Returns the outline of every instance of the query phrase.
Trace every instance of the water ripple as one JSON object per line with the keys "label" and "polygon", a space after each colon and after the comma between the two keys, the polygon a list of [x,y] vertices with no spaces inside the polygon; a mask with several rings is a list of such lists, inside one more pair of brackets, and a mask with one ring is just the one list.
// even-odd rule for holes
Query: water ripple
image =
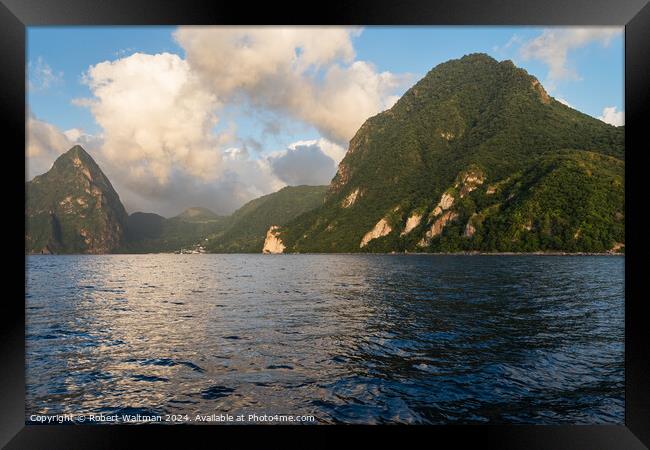
{"label": "water ripple", "polygon": [[498,423],[575,424],[623,423],[624,399],[624,257],[584,257],[381,255],[285,255],[280,262],[262,255],[114,255],[106,256],[31,256],[27,257],[26,330],[27,413],[182,414],[223,412],[242,413],[313,414],[319,423]]}

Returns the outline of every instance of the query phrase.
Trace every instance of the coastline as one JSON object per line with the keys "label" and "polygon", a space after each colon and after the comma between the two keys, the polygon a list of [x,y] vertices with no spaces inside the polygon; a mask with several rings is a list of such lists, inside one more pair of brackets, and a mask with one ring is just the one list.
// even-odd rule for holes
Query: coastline
{"label": "coastline", "polygon": [[597,252],[577,252],[573,253],[569,252],[477,252],[382,252],[347,252],[325,253],[282,253],[294,255],[298,254],[307,255],[329,255],[334,254],[357,255],[384,255],[395,256],[399,255],[412,256],[424,255],[431,256],[625,256],[625,253]]}
{"label": "coastline", "polygon": [[251,253],[210,253],[212,252],[194,253],[161,252],[141,253],[65,253],[59,254],[25,253],[25,256],[77,256],[128,255],[154,255],[159,254],[208,255],[282,255],[361,255],[416,256],[420,255],[435,256],[625,256],[625,253],[603,252],[563,252],[559,251],[541,252],[489,252],[469,251],[467,252],[327,252],[301,253],[297,252],[272,254],[259,252]]}

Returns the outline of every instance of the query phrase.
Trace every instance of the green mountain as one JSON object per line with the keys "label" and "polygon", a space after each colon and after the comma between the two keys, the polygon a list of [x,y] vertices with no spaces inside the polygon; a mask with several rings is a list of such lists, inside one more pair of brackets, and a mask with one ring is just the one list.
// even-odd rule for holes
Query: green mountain
{"label": "green mountain", "polygon": [[167,219],[157,214],[153,213],[136,212],[129,215],[126,230],[127,242],[131,243],[138,242],[150,239],[159,239],[164,233],[164,225]]}
{"label": "green mountain", "polygon": [[328,189],[325,202],[319,207],[268,233],[289,252],[440,251],[482,250],[487,251],[535,251],[539,250],[606,251],[624,244],[623,223],[624,128],[609,125],[564,105],[548,95],[537,79],[508,61],[499,62],[484,54],[473,54],[438,65],[403,95],[392,108],[368,119],[351,140],[348,151]]}
{"label": "green mountain", "polygon": [[167,219],[155,214],[138,212],[130,215],[128,219],[126,245],[119,250],[126,252],[139,253],[176,251],[201,246],[208,252],[229,253],[261,253],[267,229],[273,224],[283,224],[303,213],[317,207],[322,204],[327,186],[297,186],[284,188],[277,192],[252,200],[227,217],[219,216],[207,209],[196,207],[189,208],[177,216]]}
{"label": "green mountain", "polygon": [[247,203],[226,219],[226,224],[223,231],[216,233],[209,238],[205,245],[207,251],[214,252],[237,253],[261,252],[267,231],[271,225],[282,225],[302,214],[322,205],[327,187],[323,186],[304,186],[287,186],[276,192],[253,200]]}
{"label": "green mountain", "polygon": [[169,252],[203,247],[216,252],[261,252],[267,230],[271,224],[282,224],[322,204],[327,186],[308,186],[286,187],[275,193],[258,198],[246,204],[229,217],[220,216],[206,208],[192,207],[169,219],[153,213],[136,212],[128,216],[108,178],[90,156],[79,146],[75,146],[56,160],[51,170],[27,183],[26,210],[26,253],[136,253]]}
{"label": "green mountain", "polygon": [[356,133],[331,185],[289,187],[251,201],[226,218],[204,208],[192,207],[170,220],[155,214],[138,212],[128,216],[111,184],[91,157],[78,145],[56,160],[51,170],[27,183],[26,216],[26,252],[35,253],[165,252],[202,247],[211,252],[435,252],[480,251],[524,252],[547,251],[587,252],[624,251],[624,127],[614,127],[568,107],[548,95],[537,79],[507,61],[499,62],[484,54],[474,54],[436,66],[390,109],[368,119]]}
{"label": "green mountain", "polygon": [[177,216],[175,217],[186,222],[207,222],[215,220],[221,218],[217,214],[210,210],[206,208],[198,207],[190,207]]}
{"label": "green mountain", "polygon": [[128,217],[127,226],[127,239],[119,251],[126,253],[142,253],[171,252],[195,247],[204,244],[206,236],[213,234],[222,230],[225,225],[225,217],[216,215],[213,211],[203,208],[194,207],[188,209],[179,215],[168,219],[153,213],[135,212]]}
{"label": "green mountain", "polygon": [[25,244],[27,253],[109,253],[115,251],[123,242],[127,218],[127,214],[117,194],[108,179],[95,162],[81,146],[75,146],[56,160],[48,172],[26,183],[26,229]]}

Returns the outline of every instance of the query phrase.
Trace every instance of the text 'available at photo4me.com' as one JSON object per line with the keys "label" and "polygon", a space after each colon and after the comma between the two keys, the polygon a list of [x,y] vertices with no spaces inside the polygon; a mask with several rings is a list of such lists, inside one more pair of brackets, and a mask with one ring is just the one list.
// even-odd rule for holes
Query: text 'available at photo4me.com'
{"label": "text 'available at photo4me.com'", "polygon": [[138,414],[57,414],[53,415],[43,414],[34,414],[29,416],[29,422],[33,424],[79,424],[86,423],[90,424],[131,423],[135,424],[154,423],[181,423],[188,424],[192,423],[199,424],[203,423],[208,424],[262,424],[267,423],[271,424],[284,423],[317,423],[316,418],[312,415],[272,414],[243,413],[237,414],[211,413],[213,414],[197,414],[193,415],[183,414],[168,414],[160,415]]}

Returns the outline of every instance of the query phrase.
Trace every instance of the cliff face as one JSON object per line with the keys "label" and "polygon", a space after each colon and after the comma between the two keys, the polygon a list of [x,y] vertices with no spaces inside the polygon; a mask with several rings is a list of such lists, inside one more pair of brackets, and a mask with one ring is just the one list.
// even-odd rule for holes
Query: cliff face
{"label": "cliff face", "polygon": [[285,247],[280,238],[278,237],[277,233],[279,226],[271,226],[268,231],[265,239],[262,252],[274,254],[283,253]]}
{"label": "cliff face", "polygon": [[123,242],[127,219],[127,214],[117,194],[108,179],[88,153],[81,146],[75,146],[56,160],[48,172],[35,178],[26,184],[26,253],[109,253],[118,249]]}

